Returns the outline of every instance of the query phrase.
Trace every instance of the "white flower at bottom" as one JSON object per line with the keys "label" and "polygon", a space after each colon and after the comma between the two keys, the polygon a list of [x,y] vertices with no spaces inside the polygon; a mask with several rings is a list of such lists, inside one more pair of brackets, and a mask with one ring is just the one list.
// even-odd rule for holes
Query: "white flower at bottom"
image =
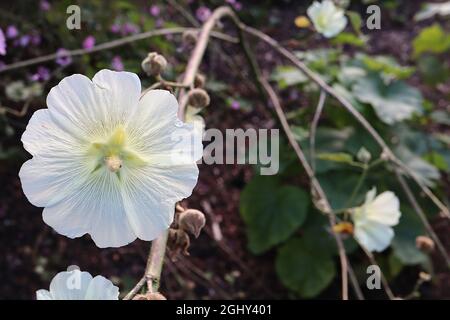
{"label": "white flower at bottom", "polygon": [[201,156],[201,137],[195,134],[193,126],[181,122],[177,117],[178,103],[173,94],[163,90],[151,90],[141,96],[141,86],[139,78],[133,73],[102,70],[93,77],[92,81],[83,75],[76,74],[65,78],[48,93],[47,102],[48,109],[37,110],[32,117],[22,137],[25,149],[33,155],[32,159],[23,164],[19,174],[24,192],[30,202],[43,208],[43,220],[61,234],[74,238],[89,233],[98,247],[118,247],[128,244],[137,238],[149,241],[154,239],[170,226],[173,219],[175,203],[191,194],[199,176],[196,162]]}
{"label": "white flower at bottom", "polygon": [[41,289],[36,292],[36,299],[39,300],[118,300],[119,290],[111,281],[101,276],[92,277],[88,272],[82,272],[79,270],[72,270],[74,271],[59,272],[52,280],[50,284],[50,290]]}
{"label": "white flower at bottom", "polygon": [[376,189],[374,188],[367,193],[365,203],[361,206],[353,209],[352,216],[354,223],[354,235],[357,241],[368,250],[380,252],[387,248],[390,244],[394,235],[392,227],[398,224],[401,214],[399,207],[399,201],[393,192],[389,191],[384,192],[377,196],[376,195]]}
{"label": "white flower at bottom", "polygon": [[333,1],[329,0],[325,0],[320,3],[315,1],[307,10],[307,14],[313,23],[316,30],[324,36],[328,38],[334,37],[338,34],[344,29],[347,24],[347,19],[344,14],[344,10],[336,6]]}

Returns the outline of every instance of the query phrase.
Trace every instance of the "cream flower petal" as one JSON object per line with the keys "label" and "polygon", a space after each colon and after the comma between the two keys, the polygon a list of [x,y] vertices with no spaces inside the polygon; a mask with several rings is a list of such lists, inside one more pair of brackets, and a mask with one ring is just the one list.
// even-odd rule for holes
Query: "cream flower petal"
{"label": "cream flower petal", "polygon": [[102,276],[95,276],[91,281],[89,285],[85,295],[84,300],[118,300],[119,292],[119,288],[113,285],[111,281],[107,279]]}
{"label": "cream flower petal", "polygon": [[152,240],[168,227],[172,220],[175,203],[191,194],[198,177],[197,161],[202,155],[201,136],[195,134],[193,126],[182,123],[177,117],[178,103],[173,95],[163,90],[153,90],[140,97],[141,86],[138,77],[132,73],[103,70],[94,76],[93,81],[81,75],[73,75],[62,80],[49,94],[47,100],[49,109],[36,112],[22,137],[25,147],[34,157],[23,165],[20,176],[24,192],[33,204],[44,207],[43,220],[58,232],[72,238],[88,233],[99,247],[117,247],[129,243],[138,237],[145,240]]}
{"label": "cream flower petal", "polygon": [[127,214],[124,207],[119,184],[115,176],[111,174],[104,169],[100,169],[84,184],[69,197],[52,206],[45,208],[43,212],[43,218],[45,222],[59,233],[72,238],[80,237],[88,232],[96,244],[99,248],[112,247],[118,247],[123,246],[135,240],[136,236],[128,222]]}
{"label": "cream flower petal", "polygon": [[119,291],[117,287],[112,284],[112,282],[101,276],[97,276],[94,278],[87,272],[83,272],[79,270],[74,270],[72,271],[60,272],[52,279],[49,291],[43,289],[36,291],[36,296],[37,300],[118,300]]}
{"label": "cream flower petal", "polygon": [[52,280],[50,286],[50,292],[54,300],[83,300],[87,290],[92,277],[88,272],[82,272],[79,270],[72,270],[74,271],[62,272],[58,273]]}
{"label": "cream flower petal", "polygon": [[[124,186],[122,191],[124,203],[130,224],[136,234],[140,239],[147,240],[151,240],[157,237],[161,232],[169,227],[173,219],[174,210],[173,205],[176,199],[182,199],[191,195],[192,190],[197,182],[198,172],[198,168],[194,165],[179,165],[168,169],[164,167],[150,166],[143,168],[141,172],[136,173],[128,172],[124,172]],[[155,206],[159,210],[152,211]]]}
{"label": "cream flower petal", "polygon": [[163,90],[151,90],[141,97],[138,110],[130,120],[129,127],[131,143],[135,145],[135,148],[148,155],[148,159],[152,164],[157,163],[164,164],[168,166],[180,164],[191,163],[200,159],[202,155],[202,149],[201,138],[197,133],[192,125],[181,122],[177,116],[178,104],[174,96],[167,91]]}
{"label": "cream flower petal", "polygon": [[31,203],[37,206],[45,206],[50,205],[59,201],[68,195],[78,184],[82,183],[83,169],[83,161],[84,155],[80,148],[80,144],[71,136],[62,130],[53,122],[47,109],[35,111],[22,137],[22,141],[26,150],[36,157],[26,162],[22,167],[19,174],[25,194]]}
{"label": "cream flower petal", "polygon": [[95,75],[92,81],[83,75],[77,74],[64,78],[58,85],[52,88],[47,98],[47,103],[52,119],[63,129],[81,140],[94,136],[98,137],[102,137],[106,134],[115,126],[125,122],[127,118],[137,107],[141,89],[139,78],[134,74],[126,72],[118,72],[107,70],[102,70]]}
{"label": "cream flower petal", "polygon": [[53,298],[51,294],[48,290],[43,289],[36,291],[36,299],[39,300],[53,300]]}
{"label": "cream flower petal", "polygon": [[316,30],[324,36],[328,38],[333,37],[338,34],[344,29],[347,24],[347,18],[345,17],[343,9],[338,7],[330,0],[325,0],[320,3],[315,1],[307,10],[307,13],[313,23]]}
{"label": "cream flower petal", "polygon": [[364,222],[363,221],[355,223],[355,237],[357,241],[369,251],[375,251],[380,252],[387,248],[390,244],[394,235],[392,228],[383,224],[376,222],[371,221],[369,222]]}
{"label": "cream flower petal", "polygon": [[400,210],[400,204],[398,199],[392,191],[386,191],[376,197],[366,208],[367,214],[367,218],[380,223],[391,226],[398,224],[401,215]]}

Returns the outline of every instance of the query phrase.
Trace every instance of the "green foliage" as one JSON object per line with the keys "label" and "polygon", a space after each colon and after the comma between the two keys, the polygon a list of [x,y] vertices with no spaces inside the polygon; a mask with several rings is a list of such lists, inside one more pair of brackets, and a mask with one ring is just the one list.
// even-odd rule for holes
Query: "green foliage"
{"label": "green foliage", "polygon": [[379,74],[372,73],[368,76],[360,79],[353,87],[353,94],[362,102],[371,104],[379,118],[385,123],[390,125],[396,122],[411,118],[414,113],[420,114],[424,108],[422,106],[423,100],[421,92],[402,81],[393,81],[386,83]]}
{"label": "green foliage", "polygon": [[248,240],[249,249],[255,254],[259,254],[286,240],[302,225],[306,218],[309,205],[309,198],[305,192],[297,187],[281,185],[278,179],[272,176],[257,176],[247,185],[241,194],[240,207],[240,211],[243,219],[247,226]]}
{"label": "green foliage", "polygon": [[276,81],[277,81],[280,88],[286,88],[286,87],[306,82],[308,79],[303,73],[296,68],[289,66],[280,66],[275,69],[275,70],[271,78]]}
{"label": "green foliage", "polygon": [[426,52],[430,53],[439,54],[444,52],[450,49],[450,35],[445,31],[442,28],[439,24],[435,24],[431,26],[424,28],[416,37],[413,42],[413,56],[417,58],[422,54]]}
{"label": "green foliage", "polygon": [[313,243],[305,238],[293,238],[279,249],[276,261],[276,271],[282,282],[285,286],[296,292],[301,296],[305,298],[310,298],[316,296],[330,284],[336,274],[336,269],[331,255],[316,248]]}

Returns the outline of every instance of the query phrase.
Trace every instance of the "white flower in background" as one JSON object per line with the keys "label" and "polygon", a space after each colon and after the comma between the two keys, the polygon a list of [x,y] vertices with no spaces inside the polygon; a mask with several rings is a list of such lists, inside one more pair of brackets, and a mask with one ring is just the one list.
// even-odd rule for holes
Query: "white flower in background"
{"label": "white flower in background", "polygon": [[89,233],[98,247],[118,247],[128,244],[137,238],[150,241],[167,229],[173,220],[174,206],[176,202],[190,195],[197,181],[198,173],[196,162],[201,156],[202,145],[200,136],[194,134],[194,127],[180,121],[177,116],[178,104],[174,96],[165,90],[150,90],[141,97],[141,86],[139,78],[133,73],[102,70],[95,75],[92,81],[83,75],[76,74],[65,78],[51,90],[47,98],[48,109],[41,109],[34,113],[22,137],[25,149],[33,155],[32,159],[23,164],[19,174],[24,192],[30,202],[43,208],[43,220],[61,234],[74,238]]}
{"label": "white flower in background", "polygon": [[357,241],[368,250],[380,252],[387,248],[390,244],[394,235],[392,227],[398,224],[401,214],[399,207],[399,201],[393,192],[389,191],[384,192],[377,196],[376,195],[376,189],[374,188],[366,194],[365,203],[361,206],[353,209],[352,217],[354,222],[354,235]]}
{"label": "white flower in background", "polygon": [[330,0],[325,0],[320,3],[315,1],[307,10],[307,14],[313,23],[316,30],[324,36],[328,38],[334,37],[342,31],[345,27],[347,23],[347,19],[345,15],[343,9],[339,8]]}
{"label": "white flower in background", "polygon": [[92,277],[88,272],[82,272],[78,270],[59,272],[52,280],[50,284],[50,290],[41,289],[36,292],[36,299],[39,300],[118,300],[119,292],[119,288],[113,285],[111,281],[101,276]]}

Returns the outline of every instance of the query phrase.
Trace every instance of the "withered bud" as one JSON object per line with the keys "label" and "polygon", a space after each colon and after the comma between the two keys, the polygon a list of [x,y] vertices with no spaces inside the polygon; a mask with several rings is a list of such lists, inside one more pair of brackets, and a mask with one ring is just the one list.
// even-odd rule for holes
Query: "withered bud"
{"label": "withered bud", "polygon": [[168,246],[177,254],[181,252],[185,255],[189,255],[188,249],[190,245],[190,240],[188,235],[184,230],[180,229],[169,229]]}
{"label": "withered bud", "polygon": [[197,73],[194,80],[194,87],[199,88],[203,88],[205,84],[206,80],[206,77],[204,75]]}
{"label": "withered bud", "polygon": [[210,102],[210,98],[207,92],[203,89],[199,88],[195,88],[195,89],[190,90],[188,94],[188,104],[196,108],[202,108],[208,106]]}
{"label": "withered bud", "polygon": [[419,277],[422,281],[427,282],[431,280],[431,275],[425,272],[420,272],[419,275]]}
{"label": "withered bud", "polygon": [[205,215],[201,211],[194,209],[188,209],[181,213],[179,219],[179,228],[188,232],[195,236],[196,238],[199,236],[202,229],[205,225],[206,221]]}
{"label": "withered bud", "polygon": [[416,247],[420,250],[426,252],[432,252],[434,249],[435,245],[434,241],[430,238],[426,236],[418,236],[416,239]]}
{"label": "withered bud", "polygon": [[138,294],[132,299],[134,300],[167,300],[165,296],[158,292],[155,293],[139,294]]}
{"label": "withered bud", "polygon": [[182,35],[182,40],[184,44],[190,46],[190,45],[194,45],[197,41],[198,37],[198,32],[194,30],[186,30]]}
{"label": "withered bud", "polygon": [[161,74],[161,73],[167,66],[167,60],[161,55],[155,52],[150,52],[146,58],[143,61],[141,65],[142,69],[149,75],[153,75],[155,76]]}

